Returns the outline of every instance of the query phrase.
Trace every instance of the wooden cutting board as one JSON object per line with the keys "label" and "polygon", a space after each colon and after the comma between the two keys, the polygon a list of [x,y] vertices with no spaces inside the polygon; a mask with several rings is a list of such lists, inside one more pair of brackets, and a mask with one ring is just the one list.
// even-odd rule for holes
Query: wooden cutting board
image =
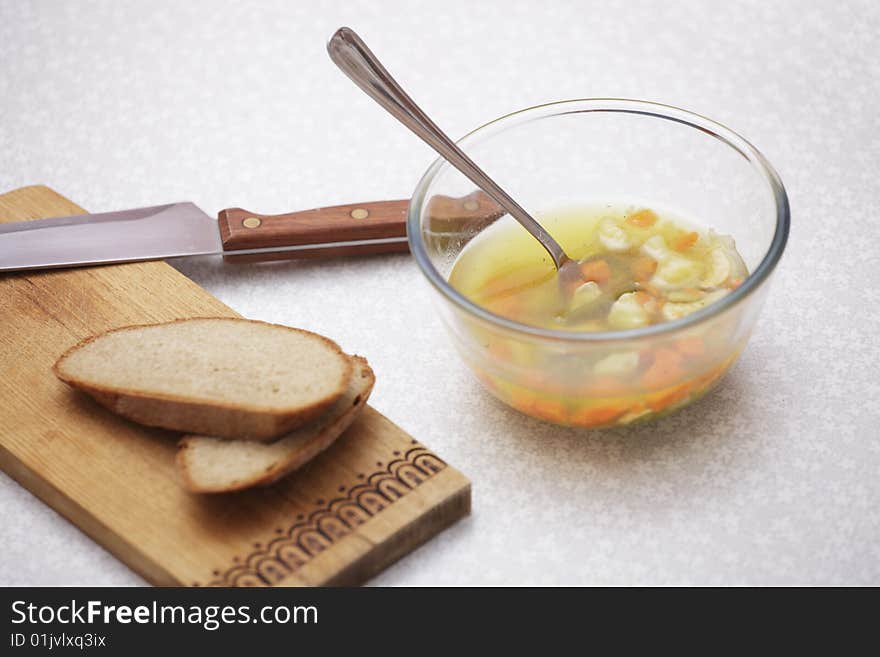
{"label": "wooden cutting board", "polygon": [[[197,496],[182,489],[174,463],[176,434],[141,427],[117,417],[57,380],[49,368],[66,348],[88,335],[122,325],[198,316],[237,316],[235,312],[167,264],[154,262],[0,276],[0,464],[6,473],[34,493],[152,583],[159,585],[331,585],[360,583],[470,512],[470,483],[464,476],[371,407],[332,447],[305,468],[272,487],[216,496]],[[0,222],[84,213],[82,209],[47,187],[33,186],[0,195]]]}

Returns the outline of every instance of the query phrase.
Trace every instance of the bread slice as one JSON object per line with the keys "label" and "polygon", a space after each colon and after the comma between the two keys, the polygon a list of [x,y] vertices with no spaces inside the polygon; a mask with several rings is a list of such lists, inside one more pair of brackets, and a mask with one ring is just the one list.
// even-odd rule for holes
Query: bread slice
{"label": "bread slice", "polygon": [[177,463],[186,486],[192,491],[202,493],[230,492],[254,486],[267,485],[302,466],[328,447],[350,426],[365,404],[374,385],[375,377],[366,360],[357,356],[353,356],[354,371],[346,391],[324,414],[310,424],[269,443],[237,440],[226,440],[203,436],[186,436],[178,443]]}
{"label": "bread slice", "polygon": [[236,318],[198,318],[158,324],[123,327],[87,339],[65,352],[53,367],[56,374],[63,382],[82,390],[114,412],[142,424],[184,432],[248,440],[268,440],[312,421],[332,405],[344,392],[351,376],[352,362],[333,341],[310,332],[284,326]]}

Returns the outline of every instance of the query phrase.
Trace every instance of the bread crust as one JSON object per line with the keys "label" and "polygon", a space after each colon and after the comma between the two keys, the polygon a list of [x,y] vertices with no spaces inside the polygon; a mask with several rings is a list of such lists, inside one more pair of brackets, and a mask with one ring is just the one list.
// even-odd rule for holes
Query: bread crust
{"label": "bread crust", "polygon": [[[190,491],[198,493],[223,493],[237,491],[256,486],[267,486],[296,470],[317,456],[335,442],[355,420],[365,406],[375,383],[375,375],[365,358],[358,356],[350,356],[355,371],[353,377],[360,380],[351,382],[356,396],[353,404],[334,418],[315,435],[293,445],[283,457],[277,459],[269,468],[245,477],[233,478],[221,485],[211,485],[201,482],[193,475],[191,462],[192,452],[198,441],[218,440],[214,437],[191,435],[184,436],[179,442],[176,462],[184,484]],[[284,441],[284,436],[278,440]]]}
{"label": "bread crust", "polygon": [[[211,316],[178,319],[159,323],[130,325],[116,328],[85,338],[65,351],[54,364],[53,371],[58,378],[67,384],[88,394],[111,411],[138,423],[188,433],[194,433],[235,439],[265,441],[271,440],[311,421],[320,415],[339,398],[347,388],[352,372],[351,360],[336,343],[326,337],[310,331],[257,320]],[[342,378],[330,393],[312,403],[286,412],[273,410],[246,403],[189,399],[183,396],[164,393],[152,393],[101,385],[86,381],[63,370],[64,362],[72,353],[103,336],[113,333],[194,321],[206,321],[239,322],[269,326],[307,335],[318,339],[345,360],[346,365]]]}

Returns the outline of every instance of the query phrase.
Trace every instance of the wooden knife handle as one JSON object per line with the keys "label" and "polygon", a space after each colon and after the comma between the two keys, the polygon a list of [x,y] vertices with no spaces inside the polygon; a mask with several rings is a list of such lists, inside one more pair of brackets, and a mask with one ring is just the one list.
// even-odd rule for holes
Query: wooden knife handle
{"label": "wooden knife handle", "polygon": [[[218,216],[221,238],[226,258],[235,261],[247,261],[336,256],[409,251],[406,236],[406,213],[409,200],[396,200],[334,206],[277,215],[264,215],[237,208],[223,209]],[[311,245],[323,245],[344,242],[396,238],[402,241],[387,243],[308,248]],[[281,247],[302,246],[306,248],[295,250],[236,256],[234,251]]]}
{"label": "wooden knife handle", "polygon": [[[218,218],[225,259],[237,262],[303,258],[313,258],[409,251],[406,236],[406,217],[409,200],[395,200],[333,206],[279,215],[264,215],[237,208],[224,209],[219,213]],[[495,220],[504,212],[481,190],[460,198],[433,196],[428,207],[431,232],[454,233],[466,226],[473,229]],[[344,242],[391,239],[396,241],[351,245]],[[280,249],[272,252],[241,254],[235,252],[252,249]],[[282,250],[292,246],[306,247],[294,250]]]}

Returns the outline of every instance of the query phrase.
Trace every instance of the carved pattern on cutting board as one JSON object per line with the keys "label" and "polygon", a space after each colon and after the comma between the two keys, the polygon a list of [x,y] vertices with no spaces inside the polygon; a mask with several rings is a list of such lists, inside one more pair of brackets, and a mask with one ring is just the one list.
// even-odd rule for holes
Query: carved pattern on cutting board
{"label": "carved pattern on cutting board", "polygon": [[238,558],[225,571],[215,570],[208,586],[271,586],[308,563],[313,558],[350,533],[446,467],[446,463],[423,447],[416,445],[401,456],[399,451],[393,453],[394,458],[385,468],[368,475],[359,475],[358,483],[340,487],[339,496],[327,502],[318,500],[320,507],[307,516],[300,514],[289,528],[277,530],[281,533],[265,544],[255,544],[255,549],[243,558]]}

